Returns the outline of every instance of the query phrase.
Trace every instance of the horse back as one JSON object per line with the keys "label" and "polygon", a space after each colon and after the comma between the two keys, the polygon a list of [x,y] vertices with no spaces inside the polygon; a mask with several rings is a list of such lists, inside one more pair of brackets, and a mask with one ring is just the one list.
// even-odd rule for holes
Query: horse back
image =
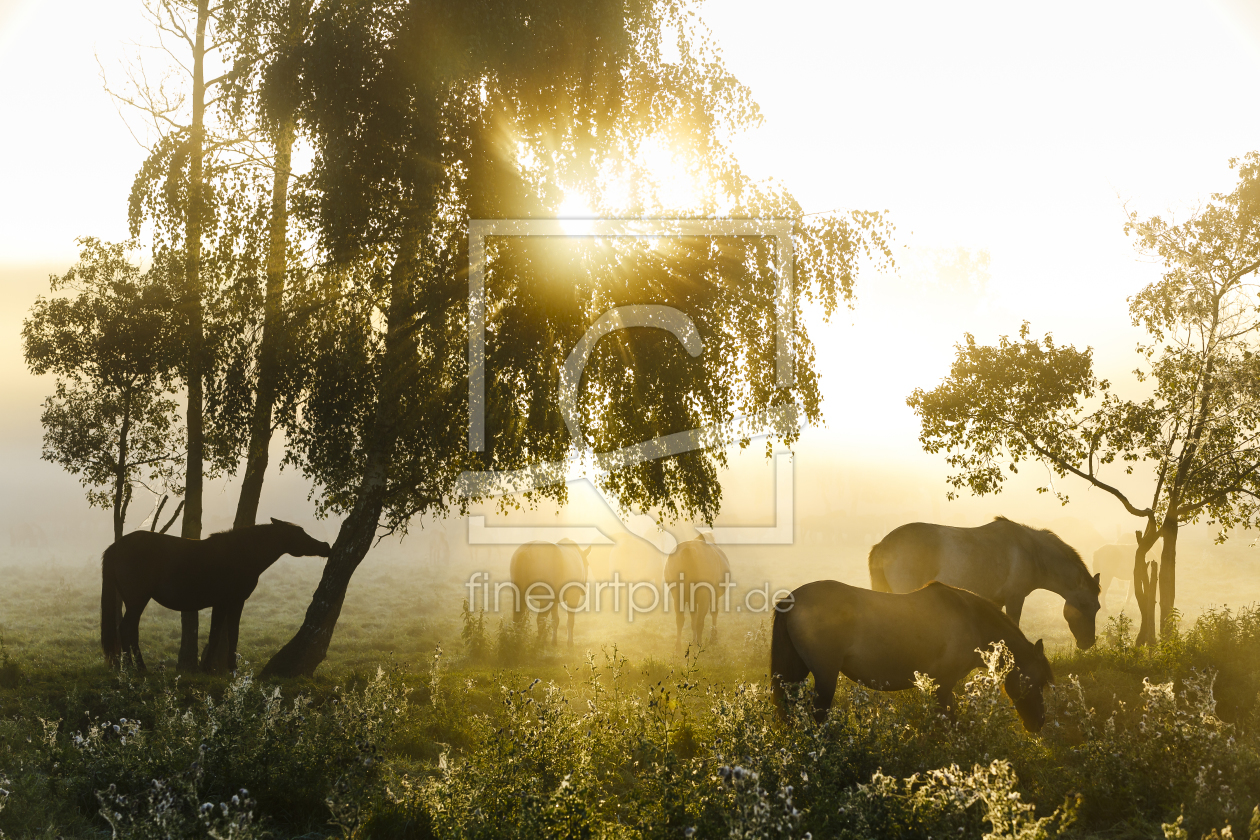
{"label": "horse back", "polygon": [[224,566],[225,558],[216,558],[207,549],[206,541],[189,539],[147,531],[136,531],[123,536],[108,548],[103,555],[103,563],[112,567],[120,592],[128,602],[135,598],[152,598],[169,609],[200,609],[213,605],[223,594],[247,595],[256,581],[238,580]]}
{"label": "horse back", "polygon": [[964,528],[924,523],[913,523],[894,530],[871,551],[872,580],[876,579],[874,571],[877,564],[885,576],[889,592],[909,593],[934,580],[973,592],[994,602],[1001,602],[1010,580],[1021,572],[1021,561],[1030,555],[1029,538],[1020,526],[1000,520],[975,528]]}
{"label": "horse back", "polygon": [[703,605],[714,603],[723,592],[721,586],[730,569],[726,555],[714,546],[700,539],[681,542],[666,560],[663,577],[668,599],[677,606],[683,603]]}
{"label": "horse back", "polygon": [[1132,569],[1134,557],[1137,549],[1136,545],[1112,545],[1103,546],[1093,553],[1093,571],[1100,574],[1105,578],[1114,577],[1127,580],[1132,579]]}
{"label": "horse back", "polygon": [[939,577],[943,535],[940,526],[924,523],[911,523],[896,528],[870,550],[869,563],[873,584],[882,591],[902,593],[912,591]]}
{"label": "horse back", "polygon": [[509,573],[512,582],[522,594],[533,584],[543,583],[548,585],[556,595],[562,587],[569,583],[585,583],[586,571],[580,552],[547,542],[538,541],[525,544],[517,548],[511,557]]}
{"label": "horse back", "polygon": [[121,537],[106,549],[103,557],[109,562],[128,567],[157,567],[167,563],[187,561],[195,555],[198,542],[170,535],[146,531],[135,531]]}
{"label": "horse back", "polygon": [[904,688],[913,683],[915,671],[951,680],[970,669],[974,659],[976,615],[967,603],[952,596],[953,588],[935,583],[910,593],[898,594],[867,590],[834,581],[816,581],[794,590],[792,608],[784,614],[785,627],[797,652],[814,673],[839,671],[868,686],[879,688]]}

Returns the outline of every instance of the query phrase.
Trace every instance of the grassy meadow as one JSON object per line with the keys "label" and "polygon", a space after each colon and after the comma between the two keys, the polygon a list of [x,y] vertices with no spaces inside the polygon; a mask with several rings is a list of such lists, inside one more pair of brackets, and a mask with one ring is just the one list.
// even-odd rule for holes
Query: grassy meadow
{"label": "grassy meadow", "polygon": [[[698,650],[675,653],[672,615],[579,614],[572,648],[505,620],[462,611],[468,574],[480,568],[502,581],[510,550],[455,550],[448,562],[418,560],[396,545],[370,555],[352,584],[328,658],[312,680],[261,682],[253,676],[299,624],[321,569],[317,559],[284,558],[264,576],[241,621],[241,667],[234,679],[175,674],[179,616],[151,604],[140,627],[149,674],[110,673],[99,652],[99,559],[89,553],[68,557],[15,548],[0,564],[0,829],[6,837],[426,838],[431,837],[804,837],[1183,838],[1260,836],[1260,612],[1250,605],[1256,562],[1244,543],[1218,547],[1185,541],[1180,569],[1181,632],[1154,649],[1134,649],[1127,617],[1100,613],[1100,644],[1089,652],[1074,651],[1055,596],[1040,592],[1029,601],[1023,625],[1029,638],[1045,637],[1058,681],[1048,696],[1049,723],[1039,736],[1027,735],[1000,689],[1000,660],[959,688],[959,720],[942,720],[924,690],[885,695],[844,682],[829,720],[820,727],[798,709],[786,723],[776,716],[767,691],[769,616],[740,611],[721,616],[717,638]],[[854,539],[850,549],[807,545],[730,552],[739,579],[787,587],[826,576],[862,584],[865,549]],[[608,564],[598,551],[591,556],[594,577]],[[1112,607],[1123,604],[1123,587],[1116,584]]]}

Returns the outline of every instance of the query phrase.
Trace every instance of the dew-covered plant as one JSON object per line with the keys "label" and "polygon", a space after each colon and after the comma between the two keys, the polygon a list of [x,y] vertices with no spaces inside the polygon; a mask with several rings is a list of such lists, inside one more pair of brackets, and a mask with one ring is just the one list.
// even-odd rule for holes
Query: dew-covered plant
{"label": "dew-covered plant", "polygon": [[198,840],[209,837],[215,840],[252,840],[266,836],[254,815],[255,802],[243,787],[224,801],[206,801],[199,795],[203,776],[199,763],[195,762],[187,771],[169,780],[153,779],[147,789],[131,794],[120,793],[114,784],[96,794],[100,807],[99,814],[109,824],[114,840]]}
{"label": "dew-covered plant", "polygon": [[[975,765],[969,773],[955,765],[900,779],[876,771],[868,784],[858,784],[839,810],[843,816],[836,836],[847,838],[869,837],[982,836],[984,840],[1049,840],[1060,835],[1075,819],[1077,802],[1071,799],[1048,816],[1036,817],[1034,804],[1023,801],[1017,789],[1018,780],[1010,762],[995,760],[988,765]],[[981,836],[977,821],[988,827]]]}
{"label": "dew-covered plant", "polygon": [[729,805],[724,811],[730,840],[788,840],[795,837],[811,838],[811,833],[797,834],[802,814],[793,804],[793,785],[779,783],[776,790],[768,791],[761,786],[759,774],[739,766],[724,765],[717,772],[729,794]]}

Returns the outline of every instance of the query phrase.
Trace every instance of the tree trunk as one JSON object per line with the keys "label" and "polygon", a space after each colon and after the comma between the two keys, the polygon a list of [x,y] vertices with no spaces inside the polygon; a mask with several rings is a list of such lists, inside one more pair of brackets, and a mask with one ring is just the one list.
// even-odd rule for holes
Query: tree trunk
{"label": "tree trunk", "polygon": [[[186,225],[185,303],[189,320],[188,329],[189,350],[187,380],[188,399],[186,416],[187,436],[187,461],[185,478],[184,513],[181,537],[200,540],[202,524],[202,496],[204,451],[203,388],[203,295],[200,269],[202,218],[205,90],[204,75],[205,35],[209,14],[209,0],[198,0],[196,37],[193,53],[192,123],[189,140],[189,156],[188,211]],[[180,670],[197,670],[197,612],[185,610],[182,614],[182,634],[178,665]]]}
{"label": "tree trunk", "polygon": [[293,638],[275,654],[262,671],[262,677],[286,677],[311,676],[325,657],[338,619],[350,579],[369,549],[375,536],[385,494],[385,472],[392,449],[390,444],[390,454],[378,445],[369,454],[369,464],[354,508],[342,525],[303,623]]}
{"label": "tree trunk", "polygon": [[251,420],[250,439],[243,480],[233,527],[240,528],[255,524],[268,460],[278,373],[280,343],[283,337],[283,299],[286,269],[287,193],[291,169],[291,155],[295,134],[295,121],[291,113],[283,123],[277,136],[276,163],[273,185],[263,331],[259,351],[259,367],[257,389]]}
{"label": "tree trunk", "polygon": [[124,407],[119,439],[118,459],[115,480],[113,513],[114,541],[117,542],[123,535],[126,511],[125,496],[127,485],[127,474],[128,440],[131,423],[131,392],[128,388],[124,393]]}
{"label": "tree trunk", "polygon": [[408,386],[407,372],[416,348],[413,317],[413,290],[420,237],[414,229],[405,236],[391,274],[390,299],[384,357],[372,427],[369,433],[365,467],[353,508],[341,527],[317,589],[299,631],[268,663],[262,671],[263,677],[287,677],[310,676],[326,656],[351,577],[371,546],[386,500],[389,467],[400,431],[402,395]]}
{"label": "tree trunk", "polygon": [[1147,554],[1159,537],[1149,524],[1146,533],[1136,530],[1137,543],[1133,574],[1133,588],[1140,612],[1140,624],[1136,644],[1141,645],[1154,644],[1156,640],[1155,623],[1156,593],[1160,570],[1158,563],[1145,561]]}
{"label": "tree trunk", "polygon": [[1176,551],[1178,536],[1178,522],[1171,513],[1166,519],[1162,531],[1163,543],[1159,584],[1160,628],[1161,637],[1165,637],[1176,632],[1175,607],[1176,563]]}

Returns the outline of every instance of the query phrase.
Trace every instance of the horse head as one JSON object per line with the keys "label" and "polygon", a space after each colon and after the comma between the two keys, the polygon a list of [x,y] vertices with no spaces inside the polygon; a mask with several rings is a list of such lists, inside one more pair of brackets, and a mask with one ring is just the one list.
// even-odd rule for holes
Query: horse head
{"label": "horse head", "polygon": [[1043,691],[1046,685],[1054,682],[1052,670],[1044,651],[1043,640],[1038,640],[1025,655],[1016,657],[1016,665],[1007,675],[1004,682],[1004,690],[1011,699],[1025,727],[1029,732],[1036,733],[1045,725],[1045,709]]}
{"label": "horse head", "polygon": [[1095,623],[1097,614],[1100,609],[1100,574],[1093,574],[1065,599],[1063,614],[1076,641],[1077,647],[1083,650],[1092,647],[1096,641]]}
{"label": "horse head", "polygon": [[309,535],[297,524],[277,519],[271,518],[271,525],[278,526],[283,538],[283,553],[295,556],[311,556],[328,557],[331,553],[331,546],[326,542],[317,540]]}

